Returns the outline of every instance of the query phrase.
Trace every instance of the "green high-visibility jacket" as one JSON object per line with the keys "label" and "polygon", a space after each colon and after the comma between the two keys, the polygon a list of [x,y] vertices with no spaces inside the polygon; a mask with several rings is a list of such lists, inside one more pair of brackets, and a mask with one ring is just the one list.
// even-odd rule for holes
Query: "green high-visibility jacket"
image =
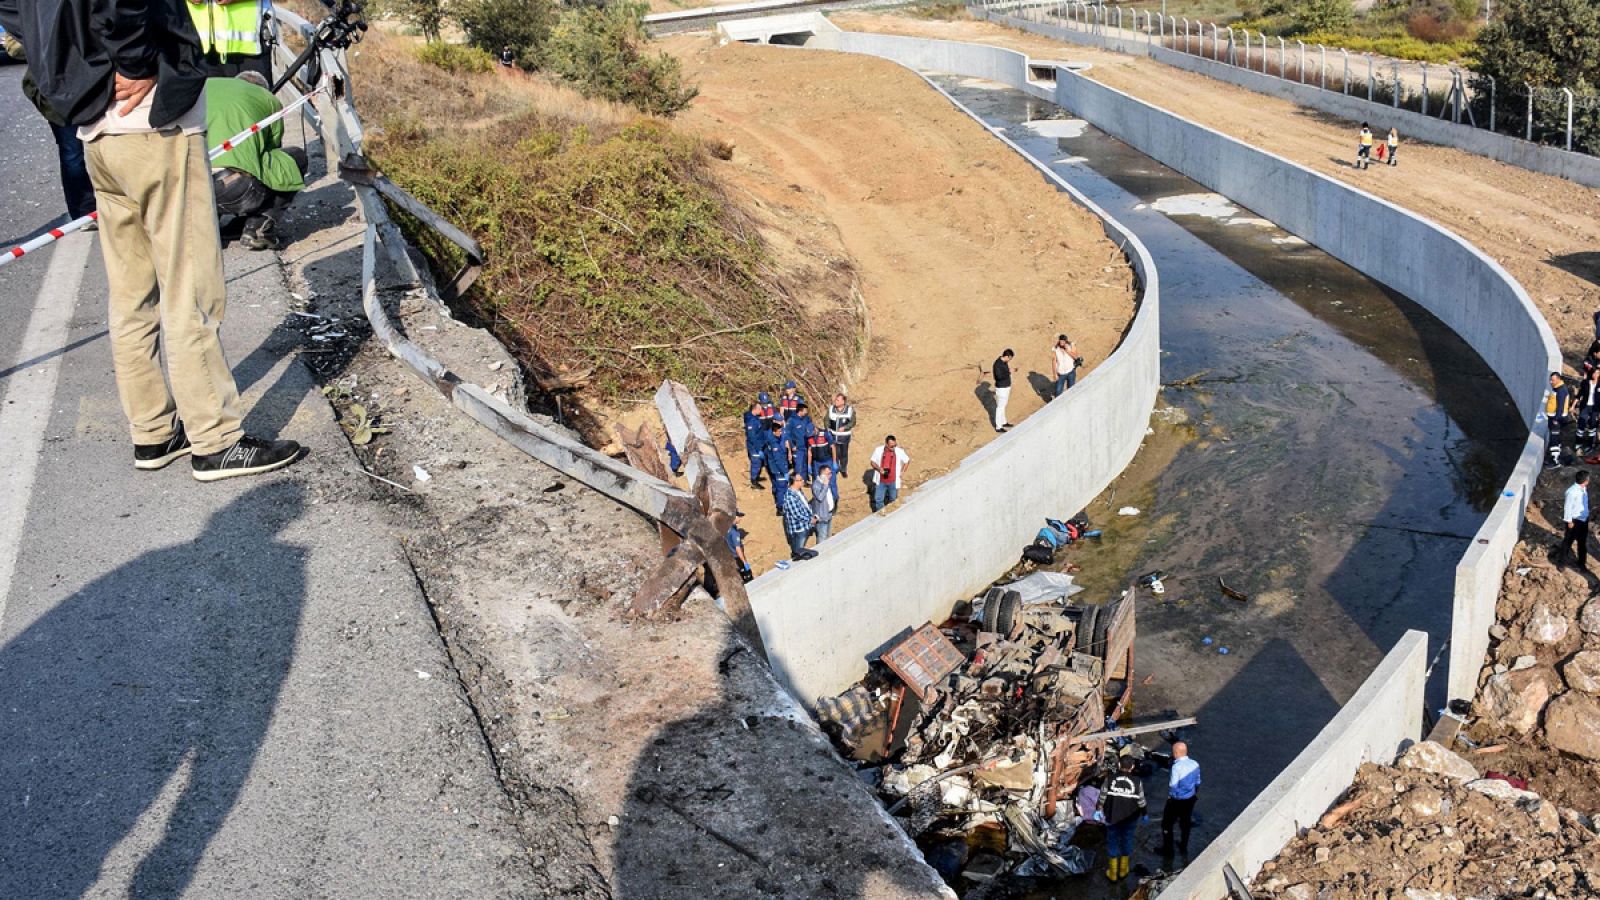
{"label": "green high-visibility jacket", "polygon": [[[208,78],[204,89],[208,146],[215,147],[237,135],[254,124],[280,110],[282,106],[273,94],[264,88],[237,78]],[[283,124],[280,119],[211,162],[211,167],[235,169],[255,177],[273,191],[296,192],[304,188],[303,178],[294,160],[281,150]]]}
{"label": "green high-visibility jacket", "polygon": [[189,0],[187,6],[200,38],[202,46],[207,52],[214,52],[225,61],[229,55],[255,56],[262,52],[260,35],[263,15],[267,5],[265,0],[237,0],[231,3],[224,3],[214,0]]}

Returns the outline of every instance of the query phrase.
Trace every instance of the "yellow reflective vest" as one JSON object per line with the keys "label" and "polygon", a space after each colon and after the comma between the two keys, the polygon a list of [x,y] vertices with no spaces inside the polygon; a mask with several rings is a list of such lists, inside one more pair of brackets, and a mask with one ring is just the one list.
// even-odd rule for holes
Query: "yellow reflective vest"
{"label": "yellow reflective vest", "polygon": [[216,0],[189,0],[188,8],[204,49],[215,53],[224,60],[230,55],[255,56],[262,52],[261,37],[262,19],[267,7],[267,0],[240,0],[230,3],[223,3]]}

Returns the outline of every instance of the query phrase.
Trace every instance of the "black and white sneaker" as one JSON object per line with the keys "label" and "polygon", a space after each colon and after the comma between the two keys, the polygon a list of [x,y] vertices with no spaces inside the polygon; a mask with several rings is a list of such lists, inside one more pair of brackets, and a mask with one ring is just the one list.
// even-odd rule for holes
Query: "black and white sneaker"
{"label": "black and white sneaker", "polygon": [[302,448],[298,443],[291,441],[270,441],[246,435],[233,446],[222,452],[206,455],[194,454],[192,460],[194,479],[205,482],[264,473],[289,466],[300,457]]}
{"label": "black and white sneaker", "polygon": [[156,444],[134,444],[135,469],[144,470],[159,470],[192,451],[190,444],[180,420],[172,437],[164,442]]}

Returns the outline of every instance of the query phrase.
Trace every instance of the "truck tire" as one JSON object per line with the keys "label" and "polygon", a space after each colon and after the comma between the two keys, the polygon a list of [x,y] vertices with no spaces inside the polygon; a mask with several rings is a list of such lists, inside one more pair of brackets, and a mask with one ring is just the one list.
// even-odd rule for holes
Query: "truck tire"
{"label": "truck tire", "polygon": [[1000,596],[997,606],[996,631],[1002,635],[1009,635],[1015,626],[1021,607],[1021,601],[1020,594],[1014,590],[1007,590]]}
{"label": "truck tire", "polygon": [[982,632],[996,632],[1003,593],[1000,588],[992,587],[985,591],[981,625]]}
{"label": "truck tire", "polygon": [[[1096,621],[1093,634],[1092,653],[1097,656],[1103,657],[1108,651],[1107,639],[1110,626],[1115,617],[1116,609],[1113,604],[1100,609]],[[1108,672],[1110,667],[1110,660],[1107,661]]]}
{"label": "truck tire", "polygon": [[1101,610],[1097,605],[1086,605],[1077,623],[1076,641],[1075,645],[1078,652],[1087,654],[1092,652],[1095,633]]}

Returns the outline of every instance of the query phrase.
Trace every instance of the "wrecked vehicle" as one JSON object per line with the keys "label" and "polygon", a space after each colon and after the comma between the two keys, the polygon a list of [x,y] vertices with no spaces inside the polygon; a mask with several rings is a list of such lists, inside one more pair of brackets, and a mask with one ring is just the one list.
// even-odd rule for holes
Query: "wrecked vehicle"
{"label": "wrecked vehicle", "polygon": [[1094,852],[1072,843],[1080,822],[1094,817],[1098,790],[1090,784],[1101,775],[1109,739],[1132,694],[1135,606],[1133,590],[1105,606],[1071,599],[1081,591],[1065,573],[1038,571],[960,604],[943,624],[928,623],[891,641],[872,664],[867,677],[842,695],[817,701],[818,719],[947,881],[969,887],[1008,876],[1064,877],[1089,871]]}

